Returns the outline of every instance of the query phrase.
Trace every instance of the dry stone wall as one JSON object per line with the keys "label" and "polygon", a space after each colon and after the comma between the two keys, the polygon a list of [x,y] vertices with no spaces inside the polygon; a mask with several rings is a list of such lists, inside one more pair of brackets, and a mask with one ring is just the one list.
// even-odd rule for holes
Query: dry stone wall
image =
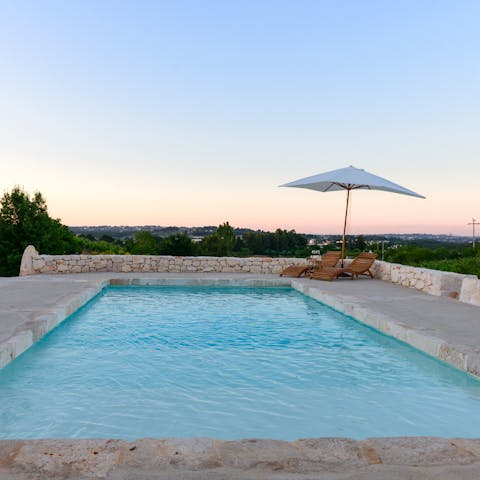
{"label": "dry stone wall", "polygon": [[480,280],[476,277],[471,278],[467,278],[463,281],[460,296],[460,301],[471,304],[475,305],[480,306]]}
{"label": "dry stone wall", "polygon": [[31,264],[32,264],[31,274],[54,273],[118,272],[134,273],[161,272],[177,273],[184,272],[219,272],[273,274],[280,273],[286,266],[294,264],[306,264],[306,259],[290,258],[278,258],[256,257],[243,258],[229,257],[209,257],[205,256],[187,257],[138,255],[37,255],[32,256]]}
{"label": "dry stone wall", "polygon": [[374,276],[379,279],[422,291],[432,295],[441,296],[449,296],[453,298],[457,298],[461,296],[463,285],[466,280],[479,280],[475,275],[467,275],[450,272],[447,272],[380,261],[376,261],[373,267]]}

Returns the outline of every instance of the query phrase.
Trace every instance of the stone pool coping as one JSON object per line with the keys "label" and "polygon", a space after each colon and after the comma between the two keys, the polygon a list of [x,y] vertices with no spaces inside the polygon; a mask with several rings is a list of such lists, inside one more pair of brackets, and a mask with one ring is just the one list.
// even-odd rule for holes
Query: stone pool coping
{"label": "stone pool coping", "polygon": [[159,479],[182,480],[258,479],[295,480],[321,479],[326,480],[389,480],[406,479],[427,480],[478,479],[480,471],[480,440],[448,439],[433,437],[399,437],[395,438],[375,438],[358,441],[345,438],[304,439],[291,442],[255,439],[228,441],[200,438],[141,439],[131,442],[119,440],[56,440],[0,441],[0,479],[7,480],[43,479],[54,480],[88,480],[92,479],[133,480]]}
{"label": "stone pool coping", "polygon": [[[0,441],[0,480],[14,480],[27,478],[72,479],[108,478],[113,479],[141,478],[164,479],[276,478],[283,479],[323,478],[327,479],[434,478],[480,478],[480,439],[406,438],[379,438],[357,441],[341,438],[300,440],[293,442],[266,440],[245,440],[228,442],[210,439],[142,439],[132,443],[119,440],[38,440]],[[108,284],[164,285],[169,284],[279,286],[288,285],[330,306],[444,361],[480,377],[480,308],[445,297],[437,297],[377,280],[361,279],[354,281],[317,282],[306,279],[281,278],[273,275],[237,274],[149,274],[93,273],[73,275],[45,275],[7,279],[0,277],[0,366],[5,365],[102,290]]]}

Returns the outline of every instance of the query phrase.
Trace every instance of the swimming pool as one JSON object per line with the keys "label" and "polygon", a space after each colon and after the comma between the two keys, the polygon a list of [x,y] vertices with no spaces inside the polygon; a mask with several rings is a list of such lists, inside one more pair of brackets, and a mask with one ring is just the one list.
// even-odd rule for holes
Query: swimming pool
{"label": "swimming pool", "polygon": [[287,439],[327,436],[354,437],[420,435],[478,437],[480,430],[480,382],[473,378],[361,324],[289,288],[209,287],[164,286],[160,287],[110,287],[14,361],[0,371],[0,438],[77,438],[98,437],[133,439],[141,437],[202,436],[233,439],[252,437]]}

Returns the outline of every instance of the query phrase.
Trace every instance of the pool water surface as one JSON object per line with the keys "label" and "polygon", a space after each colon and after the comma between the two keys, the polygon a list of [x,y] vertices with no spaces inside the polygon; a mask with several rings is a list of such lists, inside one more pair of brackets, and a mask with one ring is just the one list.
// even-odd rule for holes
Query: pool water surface
{"label": "pool water surface", "polygon": [[291,440],[297,438],[331,436],[354,437],[425,435],[455,437],[479,437],[480,431],[480,381],[371,329],[290,288],[208,287],[163,286],[159,287],[110,287],[0,371],[0,438],[120,438],[205,436],[227,439],[255,437]]}

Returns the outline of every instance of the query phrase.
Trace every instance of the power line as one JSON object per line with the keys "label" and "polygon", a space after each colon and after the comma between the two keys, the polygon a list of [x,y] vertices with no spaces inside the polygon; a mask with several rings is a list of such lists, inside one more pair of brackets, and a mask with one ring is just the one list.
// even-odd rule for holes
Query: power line
{"label": "power line", "polygon": [[477,222],[475,218],[472,218],[472,222],[470,222],[466,225],[472,225],[472,244],[474,250],[475,248],[475,227],[476,225],[480,225],[480,222]]}

